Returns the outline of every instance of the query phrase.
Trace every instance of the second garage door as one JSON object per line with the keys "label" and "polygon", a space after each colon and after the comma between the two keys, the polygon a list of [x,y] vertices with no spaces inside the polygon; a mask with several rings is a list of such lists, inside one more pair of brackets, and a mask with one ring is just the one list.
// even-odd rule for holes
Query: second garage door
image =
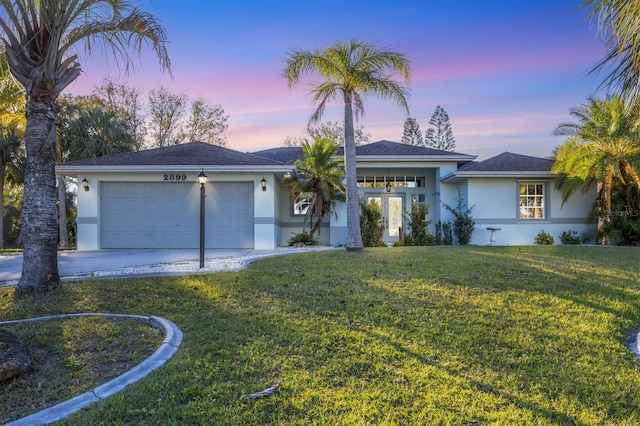
{"label": "second garage door", "polygon": [[[101,248],[197,248],[199,244],[199,220],[200,192],[199,185],[193,183],[175,182],[170,183],[146,182],[133,183],[125,182],[103,182],[101,186]],[[217,182],[206,184],[205,223],[205,244],[207,248],[254,248],[253,182]]]}

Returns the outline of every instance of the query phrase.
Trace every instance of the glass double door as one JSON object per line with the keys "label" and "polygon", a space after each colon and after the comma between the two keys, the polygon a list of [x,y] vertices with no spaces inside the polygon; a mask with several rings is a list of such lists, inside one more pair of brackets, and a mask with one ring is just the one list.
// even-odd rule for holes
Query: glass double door
{"label": "glass double door", "polygon": [[403,217],[403,213],[404,197],[401,195],[391,195],[383,194],[381,195],[371,195],[367,197],[367,204],[374,200],[380,207],[382,212],[381,225],[384,229],[383,237],[383,241],[387,243],[392,243],[399,240],[402,232],[404,232]]}

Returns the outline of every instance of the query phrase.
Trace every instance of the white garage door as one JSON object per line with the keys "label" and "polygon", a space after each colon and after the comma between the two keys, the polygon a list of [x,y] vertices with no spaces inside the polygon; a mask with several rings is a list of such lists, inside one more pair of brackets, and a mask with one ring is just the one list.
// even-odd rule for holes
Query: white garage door
{"label": "white garage door", "polygon": [[[200,190],[198,184],[179,182],[144,182],[136,183],[106,182],[101,184],[101,248],[199,248],[199,234]],[[253,182],[218,182],[206,184],[205,213],[205,244],[207,248],[254,248]]]}

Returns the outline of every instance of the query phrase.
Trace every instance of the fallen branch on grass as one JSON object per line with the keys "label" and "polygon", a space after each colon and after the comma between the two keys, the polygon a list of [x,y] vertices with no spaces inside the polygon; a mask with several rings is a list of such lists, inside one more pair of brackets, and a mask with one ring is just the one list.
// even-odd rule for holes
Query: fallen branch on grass
{"label": "fallen branch on grass", "polygon": [[259,392],[243,395],[242,398],[253,399],[261,398],[262,397],[269,396],[273,395],[280,384],[279,383],[275,383],[274,385],[270,387]]}

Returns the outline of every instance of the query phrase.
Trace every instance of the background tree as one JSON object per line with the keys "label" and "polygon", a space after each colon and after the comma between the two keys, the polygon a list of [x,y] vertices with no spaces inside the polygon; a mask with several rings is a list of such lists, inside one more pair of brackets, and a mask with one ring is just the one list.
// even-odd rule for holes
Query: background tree
{"label": "background tree", "polygon": [[128,128],[128,133],[133,135],[136,145],[139,147],[143,146],[147,132],[145,120],[145,109],[140,97],[140,91],[137,89],[107,78],[103,80],[101,85],[94,88],[93,94],[102,100],[107,111],[115,115],[120,121],[125,123]]}
{"label": "background tree", "polygon": [[10,74],[6,56],[0,53],[0,248],[4,248],[4,218],[5,214],[4,201],[4,189],[7,181],[15,184],[22,183],[24,171],[24,151],[23,147],[24,121],[24,91],[17,84]]}
{"label": "background tree", "polygon": [[432,127],[425,132],[424,141],[424,145],[430,147],[441,150],[450,151],[455,150],[455,141],[447,112],[442,107],[438,105],[435,110],[429,122]]}
{"label": "background tree", "polygon": [[182,139],[188,142],[198,141],[226,147],[227,141],[225,133],[228,128],[227,122],[229,118],[225,113],[224,109],[219,105],[210,106],[206,104],[202,98],[197,98],[191,104],[191,115],[185,125],[185,134]]}
{"label": "background tree", "polygon": [[[331,140],[339,146],[344,146],[344,126],[338,122],[329,121],[316,124],[310,124],[306,127],[305,132],[307,136],[297,137],[299,136],[293,137],[287,136],[284,141],[284,146],[301,146],[303,142],[308,142],[316,139],[327,138]],[[355,142],[357,146],[363,144],[370,143],[371,134],[365,132],[362,123],[355,128]]]}
{"label": "background tree", "polygon": [[126,49],[133,44],[139,51],[146,42],[154,49],[163,68],[168,69],[170,64],[165,45],[166,37],[165,31],[151,15],[131,6],[128,2],[117,2],[105,0],[0,0],[0,6],[3,12],[0,16],[1,39],[5,49],[11,73],[25,89],[27,99],[25,140],[26,161],[22,224],[23,265],[21,278],[16,289],[17,293],[44,293],[60,284],[57,260],[57,246],[58,236],[55,181],[56,133],[54,128],[58,109],[56,101],[61,92],[81,74],[81,67],[76,53],[82,43],[89,50],[98,41],[103,41],[127,67],[131,61]]}
{"label": "background tree", "polygon": [[[121,120],[125,117],[112,108],[104,109],[102,100],[95,96],[82,97],[62,96],[59,101],[60,111],[58,115],[57,163],[134,151],[140,148],[127,123]],[[63,175],[58,176],[59,244],[61,248],[69,247],[68,232],[68,183]]]}
{"label": "background tree", "polygon": [[[606,222],[612,214],[612,193],[617,181],[619,185],[617,193],[628,194],[624,197],[630,200],[634,190],[640,189],[640,105],[626,103],[620,95],[615,95],[606,99],[589,99],[589,104],[571,109],[571,114],[579,120],[575,123],[560,123],[553,134],[568,137],[567,141],[555,151],[555,160],[551,171],[560,175],[555,185],[561,190],[564,202],[577,189],[587,190],[595,186],[599,188],[598,203],[599,217]],[[623,202],[621,216],[632,216],[639,206]]]}
{"label": "background tree", "polygon": [[[293,201],[298,202],[311,196],[311,206],[307,210],[305,217],[305,224],[308,217],[310,224],[310,238],[318,231],[325,215],[331,212],[335,202],[344,200],[345,187],[343,183],[344,175],[344,168],[342,160],[335,157],[338,147],[333,141],[327,138],[317,139],[312,143],[304,142],[302,146],[303,157],[295,162],[298,176],[285,179],[284,184],[290,186],[290,191],[293,196]],[[312,217],[316,214],[315,223]]]}
{"label": "background tree", "polygon": [[598,25],[598,32],[608,46],[608,52],[604,58],[594,66],[592,72],[607,72],[603,85],[609,86],[612,92],[620,91],[625,98],[632,102],[640,102],[640,36],[640,5],[639,1],[617,0],[587,0],[580,6],[590,11],[587,19],[595,19]]}
{"label": "background tree", "polygon": [[188,99],[185,95],[170,93],[166,88],[162,87],[159,89],[150,91],[148,99],[149,119],[149,128],[151,132],[152,146],[159,147],[178,144],[182,141],[184,133],[182,125],[182,120],[186,112],[186,108]]}
{"label": "background tree", "polygon": [[401,142],[407,144],[411,145],[422,146],[424,142],[422,132],[415,118],[408,117],[405,121],[403,129],[403,133],[401,138]]}
{"label": "background tree", "polygon": [[404,79],[405,83],[409,83],[409,61],[403,54],[382,48],[357,40],[346,43],[339,42],[334,46],[321,50],[317,49],[313,51],[295,49],[288,52],[284,74],[290,87],[299,83],[302,76],[309,73],[319,75],[322,80],[312,85],[313,101],[318,106],[310,118],[311,123],[320,122],[328,101],[337,97],[344,102],[345,145],[344,150],[345,161],[347,201],[347,250],[362,250],[363,246],[360,228],[356,162],[354,118],[358,120],[364,112],[364,98],[369,94],[392,100],[408,112],[408,89],[403,85],[392,78],[393,74],[398,74]]}
{"label": "background tree", "polygon": [[4,192],[6,181],[16,184],[21,183],[24,172],[24,162],[23,137],[24,129],[17,122],[12,122],[11,124],[5,125],[0,124],[0,248],[4,248],[4,219],[5,213]]}

